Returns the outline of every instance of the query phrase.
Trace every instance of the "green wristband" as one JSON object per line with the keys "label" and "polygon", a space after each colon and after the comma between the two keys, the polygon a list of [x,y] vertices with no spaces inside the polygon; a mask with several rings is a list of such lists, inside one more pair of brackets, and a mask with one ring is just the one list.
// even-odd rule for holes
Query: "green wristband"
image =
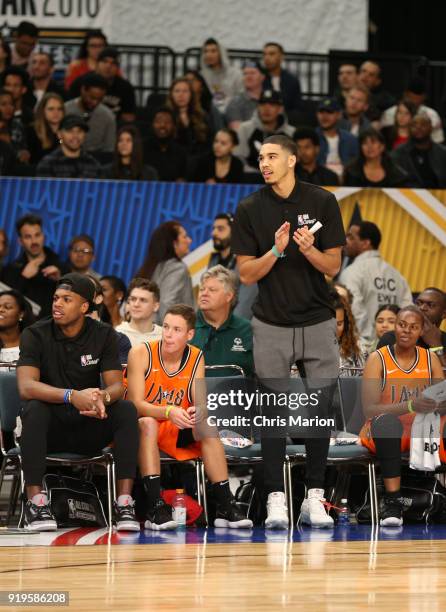
{"label": "green wristband", "polygon": [[165,417],[167,421],[169,418],[170,411],[175,407],[171,405],[168,405],[165,410]]}
{"label": "green wristband", "polygon": [[414,413],[416,412],[413,407],[413,400],[409,400],[408,403],[408,412],[410,413]]}
{"label": "green wristband", "polygon": [[277,245],[273,245],[272,249],[271,250],[274,255],[278,258],[282,258],[286,256],[285,255],[283,252],[281,254],[278,250],[276,246]]}

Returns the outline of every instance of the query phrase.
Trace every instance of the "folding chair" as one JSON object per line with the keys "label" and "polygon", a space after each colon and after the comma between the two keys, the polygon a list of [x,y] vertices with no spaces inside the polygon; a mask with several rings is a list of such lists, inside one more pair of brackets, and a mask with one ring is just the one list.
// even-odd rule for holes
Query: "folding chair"
{"label": "folding chair", "polygon": [[[99,465],[105,467],[107,478],[108,518],[108,526],[111,530],[113,522],[113,502],[116,498],[116,489],[115,466],[112,449],[108,448],[103,449],[101,454],[93,457],[74,453],[52,453],[47,455],[46,460],[48,465],[71,466],[88,466]],[[0,421],[5,431],[12,431],[16,425],[16,419],[20,412],[20,399],[17,388],[16,369],[9,371],[0,370]],[[19,488],[23,502],[24,498],[25,487],[20,448],[18,444],[6,452],[2,441],[3,464],[0,473],[0,494],[5,474],[10,473],[17,479],[20,484]],[[13,496],[15,492],[14,487],[11,493],[6,522],[8,524],[11,517],[11,510],[15,505]],[[24,506],[22,502],[21,514],[19,520],[19,525],[23,523]]]}

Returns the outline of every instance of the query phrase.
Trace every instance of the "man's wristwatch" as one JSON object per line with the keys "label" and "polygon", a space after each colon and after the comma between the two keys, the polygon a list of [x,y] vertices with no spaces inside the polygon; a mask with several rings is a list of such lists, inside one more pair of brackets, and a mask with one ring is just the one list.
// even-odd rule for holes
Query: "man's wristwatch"
{"label": "man's wristwatch", "polygon": [[106,390],[104,392],[104,404],[106,405],[110,405],[111,403],[111,397],[110,393]]}

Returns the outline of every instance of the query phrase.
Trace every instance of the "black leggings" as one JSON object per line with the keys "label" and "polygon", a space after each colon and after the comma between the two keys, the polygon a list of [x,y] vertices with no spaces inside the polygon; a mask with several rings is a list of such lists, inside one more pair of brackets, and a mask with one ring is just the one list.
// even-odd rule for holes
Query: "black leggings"
{"label": "black leggings", "polygon": [[46,467],[45,456],[49,453],[63,452],[90,455],[100,454],[101,450],[112,443],[116,466],[116,479],[131,479],[135,477],[139,442],[139,433],[135,406],[129,401],[119,400],[106,408],[108,418],[102,420],[81,416],[74,407],[31,400],[24,405],[22,413],[22,433],[20,442],[25,482],[27,486],[41,486]]}
{"label": "black leggings", "polygon": [[[379,461],[383,478],[393,478],[401,476],[401,440],[403,432],[403,428],[401,423],[397,416],[389,414],[384,414],[373,418],[371,424],[371,432],[376,449],[376,455]],[[442,436],[445,437],[445,431]]]}

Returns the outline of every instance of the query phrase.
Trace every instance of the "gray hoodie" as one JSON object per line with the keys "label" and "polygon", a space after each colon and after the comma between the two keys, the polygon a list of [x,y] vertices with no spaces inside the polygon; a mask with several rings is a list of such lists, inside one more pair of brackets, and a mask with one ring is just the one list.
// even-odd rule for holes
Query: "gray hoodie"
{"label": "gray hoodie", "polygon": [[217,44],[219,48],[222,67],[217,69],[210,68],[204,64],[203,54],[204,48],[203,46],[200,60],[201,74],[205,80],[213,96],[213,103],[221,113],[224,113],[227,105],[232,98],[244,91],[242,76],[241,72],[236,66],[231,66],[226,49],[219,43]]}

